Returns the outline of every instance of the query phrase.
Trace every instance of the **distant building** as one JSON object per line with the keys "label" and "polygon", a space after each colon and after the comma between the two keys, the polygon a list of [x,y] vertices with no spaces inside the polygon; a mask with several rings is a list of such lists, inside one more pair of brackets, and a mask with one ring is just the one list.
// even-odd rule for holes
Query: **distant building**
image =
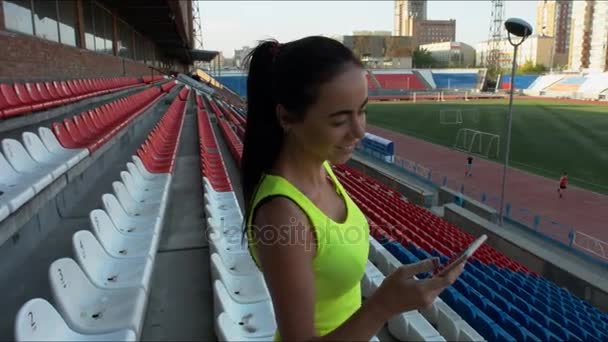
{"label": "distant building", "polygon": [[380,30],[378,31],[373,31],[363,30],[361,31],[353,31],[353,35],[356,36],[364,35],[377,36],[392,36],[392,32],[390,31],[384,31]]}
{"label": "distant building", "polygon": [[475,63],[476,53],[475,49],[471,46],[462,42],[457,42],[454,41],[450,42],[444,42],[419,45],[419,48],[428,50],[440,66],[449,67],[474,67]]}
{"label": "distant building", "polygon": [[427,20],[427,0],[396,0],[394,3],[394,30],[393,32],[395,36],[414,36],[410,32],[414,31],[412,30],[410,18],[420,20]]}
{"label": "distant building", "polygon": [[572,33],[570,37],[570,46],[569,65],[571,70],[576,71],[590,71],[601,72],[608,71],[608,46],[607,42],[608,30],[608,2],[604,1],[574,1],[572,11]]}
{"label": "distant building", "polygon": [[414,37],[416,44],[421,45],[434,43],[455,41],[456,31],[456,22],[454,19],[446,20],[417,20],[412,17],[410,17],[410,26],[413,30],[406,35]]}
{"label": "distant building", "polygon": [[381,68],[386,69],[401,68],[412,68],[412,56],[415,49],[415,45],[412,37],[383,36],[381,35],[362,35],[356,36],[343,36],[343,44],[353,51],[354,54],[369,68]]}
{"label": "distant building", "polygon": [[243,62],[244,58],[253,50],[249,46],[245,46],[240,49],[238,49],[234,50],[233,65],[237,68],[242,69],[243,67]]}
{"label": "distant building", "polygon": [[537,6],[536,28],[535,32],[540,35],[553,37],[555,38],[553,56],[551,66],[554,67],[567,65],[570,48],[570,43],[572,16],[572,8],[573,2],[569,0],[539,0]]}
{"label": "distant building", "polygon": [[[549,37],[537,35],[533,35],[526,39],[518,50],[517,65],[522,65],[529,60],[535,65],[541,64],[545,66],[550,66],[552,55],[554,41],[554,37]],[[513,54],[513,47],[509,42],[507,38],[500,40],[498,49],[500,50],[499,64],[501,68],[510,68],[512,64]],[[477,44],[476,53],[476,60],[479,66],[485,67],[487,55],[492,47],[487,40]]]}

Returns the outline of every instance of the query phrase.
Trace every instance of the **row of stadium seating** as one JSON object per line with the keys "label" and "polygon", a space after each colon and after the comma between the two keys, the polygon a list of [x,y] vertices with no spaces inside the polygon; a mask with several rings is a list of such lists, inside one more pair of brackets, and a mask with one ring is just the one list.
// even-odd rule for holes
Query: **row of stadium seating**
{"label": "row of stadium seating", "polygon": [[172,164],[175,157],[185,116],[185,102],[176,98],[146,140],[159,148],[159,153],[153,151],[148,160],[133,156],[134,163],[127,163],[127,171],[121,171],[121,181],[112,182],[114,194],[104,194],[102,198],[105,210],[95,209],[89,215],[93,231],[83,230],[76,232],[72,239],[75,258],[61,258],[50,264],[49,278],[55,306],[41,298],[35,298],[25,303],[16,315],[15,336],[17,341],[45,340],[118,341],[137,341],[140,337],[150,291],[150,283],[167,203],[172,174],[171,168],[166,172],[154,172],[162,166]]}
{"label": "row of stadium seating", "polygon": [[[597,73],[599,74],[579,75],[575,75],[555,74],[538,76],[539,75],[517,75],[515,78],[514,88],[524,90],[524,94],[536,96],[540,95],[553,96],[559,96],[575,98],[592,98],[596,99],[601,95],[608,95],[608,73]],[[499,81],[501,89],[510,89],[511,85],[511,79],[510,75],[503,75]]]}
{"label": "row of stadium seating", "polygon": [[[367,74],[368,84],[368,90],[385,89],[431,91],[437,89],[479,89],[482,82],[477,68],[469,70],[463,69],[453,69],[430,70],[426,69],[416,70],[403,70],[370,70],[372,75]],[[218,81],[224,84],[241,96],[246,96],[246,74],[230,74],[217,77]]]}
{"label": "row of stadium seating", "polygon": [[61,122],[51,123],[52,131],[45,127],[38,127],[38,135],[31,132],[24,132],[22,136],[23,144],[16,139],[3,139],[0,157],[0,171],[2,175],[0,182],[0,221],[4,220],[9,214],[13,213],[79,162],[99,148],[160,99],[162,94],[158,87],[152,87],[129,96],[92,109]]}
{"label": "row of stadium seating", "polygon": [[[607,322],[608,317],[595,308],[552,283],[531,273],[515,262],[495,262],[508,259],[486,245],[480,248],[457,283],[442,294],[442,298],[488,340],[516,339],[521,340],[606,340]],[[401,218],[388,229],[382,222],[396,216],[389,211],[398,201],[395,195],[387,196],[385,190],[375,189],[375,184],[365,187],[366,183],[353,181],[363,177],[347,166],[337,166],[336,173],[355,202],[359,204],[370,220],[373,234],[380,241],[403,263],[411,263],[437,255],[445,262],[456,251],[473,241],[469,234],[447,233],[449,225],[425,210],[408,203],[408,208],[398,215],[416,213],[430,218],[425,225],[422,221],[414,230],[415,221]],[[446,246],[451,241],[458,239],[454,250]],[[383,203],[382,208],[368,204],[372,202]]]}
{"label": "row of stadium seating", "polygon": [[19,83],[8,84],[4,83],[0,84],[0,119],[5,119],[33,112],[44,110],[89,98],[141,85],[141,83],[136,77],[125,77],[121,78],[97,79],[83,79],[63,81]]}

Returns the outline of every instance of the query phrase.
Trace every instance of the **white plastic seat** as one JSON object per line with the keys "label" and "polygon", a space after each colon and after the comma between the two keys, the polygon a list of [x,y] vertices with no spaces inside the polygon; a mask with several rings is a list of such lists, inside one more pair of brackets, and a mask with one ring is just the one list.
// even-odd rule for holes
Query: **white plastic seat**
{"label": "white plastic seat", "polygon": [[7,189],[14,193],[11,197],[21,197],[26,195],[20,194],[26,190],[18,190],[31,187],[34,191],[30,198],[41,191],[52,182],[52,176],[49,174],[42,174],[31,172],[23,173],[16,171],[2,153],[0,153],[0,174],[2,175],[2,179],[0,179],[0,184],[5,184]]}
{"label": "white plastic seat", "polygon": [[[402,266],[402,263],[395,257],[391,253],[372,237],[370,237],[370,243],[373,244],[375,260],[372,260],[379,270],[386,276],[390,275],[394,270]],[[370,251],[372,249],[370,245]],[[370,258],[371,260],[371,253]]]}
{"label": "white plastic seat", "polygon": [[225,286],[232,299],[237,302],[242,304],[260,302],[258,301],[270,300],[270,296],[264,280],[263,276],[260,272],[248,275],[239,275],[231,274],[223,263],[221,258],[217,253],[211,254],[211,272],[213,280],[220,280]]}
{"label": "white plastic seat", "polygon": [[366,264],[366,267],[364,275],[361,281],[361,290],[363,297],[367,298],[372,295],[382,282],[385,277],[375,266],[372,262],[368,260]]}
{"label": "white plastic seat", "polygon": [[217,253],[221,255],[227,255],[236,254],[249,255],[247,241],[242,241],[242,239],[235,236],[224,236],[221,232],[213,230],[208,235],[208,239],[210,251],[209,250],[210,254]]}
{"label": "white plastic seat", "polygon": [[136,341],[136,335],[134,331],[129,329],[123,329],[108,333],[102,334],[83,334],[76,332],[69,327],[56,309],[47,301],[41,298],[34,298],[25,303],[17,313],[15,323],[15,338],[17,342],[26,341],[126,341]]}
{"label": "white plastic seat", "polygon": [[401,341],[446,341],[446,339],[442,336],[439,333],[418,311],[410,311],[408,312],[393,316],[388,322],[388,329],[392,336]]}
{"label": "white plastic seat", "polygon": [[232,198],[236,199],[236,197],[233,191],[220,192],[215,190],[209,181],[207,177],[203,177],[204,189],[206,194],[210,194],[214,199],[227,198]]}
{"label": "white plastic seat", "polygon": [[[0,203],[0,222],[2,221],[9,216],[10,212],[10,210],[7,204],[4,204],[1,200]],[[2,198],[2,195],[0,195],[0,198]]]}
{"label": "white plastic seat", "polygon": [[432,324],[436,327],[437,331],[449,341],[481,341],[485,339],[476,331],[440,298],[436,298],[432,306],[428,309],[420,310],[420,313]]}
{"label": "white plastic seat", "polygon": [[[61,161],[39,162],[32,158],[23,145],[18,141],[14,139],[2,139],[2,148],[5,156],[16,172],[25,174],[30,173],[39,175],[39,177],[52,176],[51,181],[58,178],[67,171],[67,165]],[[44,154],[42,152],[38,154]]]}
{"label": "white plastic seat", "polygon": [[135,183],[133,178],[130,173],[121,170],[120,174],[122,182],[133,199],[140,203],[148,205],[149,204],[160,204],[164,200],[165,196],[164,188],[158,188],[140,187]]}
{"label": "white plastic seat", "polygon": [[167,185],[169,177],[164,178],[166,179],[150,180],[146,180],[141,174],[137,167],[131,162],[127,162],[127,169],[133,178],[134,181],[137,186],[154,189],[167,189]]}
{"label": "white plastic seat", "polygon": [[104,210],[98,209],[93,209],[89,214],[91,221],[102,222],[108,226],[113,225],[115,229],[126,236],[137,237],[145,237],[151,240],[153,235],[155,234],[155,229],[154,224],[150,224],[146,226],[142,225],[135,224],[127,225],[117,225],[115,220]]}
{"label": "white plastic seat", "polygon": [[164,211],[164,208],[160,208],[164,203],[152,203],[150,204],[140,203],[130,195],[124,184],[122,182],[114,181],[112,185],[114,192],[120,203],[127,213],[132,216],[137,217],[141,216],[158,217],[159,213]]}
{"label": "white plastic seat", "polygon": [[160,173],[152,173],[147,170],[144,165],[140,158],[137,156],[133,155],[132,157],[133,161],[141,175],[143,176],[143,178],[149,181],[158,181],[166,179],[169,175],[170,174]]}
{"label": "white plastic seat", "polygon": [[211,227],[215,229],[230,227],[242,227],[243,223],[243,215],[239,212],[234,212],[233,215],[223,216],[207,216],[207,224]]}
{"label": "white plastic seat", "polygon": [[111,220],[98,220],[104,216],[95,216],[97,217],[90,217],[94,233],[98,240],[104,248],[111,256],[119,258],[132,258],[149,257],[154,260],[159,239],[157,235],[153,235],[152,238],[145,236],[127,236],[119,232],[115,227]]}
{"label": "white plastic seat", "polygon": [[67,163],[69,168],[73,167],[75,165],[80,161],[85,158],[89,155],[89,150],[85,148],[81,149],[69,149],[65,148],[59,143],[51,129],[44,127],[38,127],[38,133],[41,140],[44,144],[47,149],[52,153],[63,157],[67,159]]}
{"label": "white plastic seat", "polygon": [[250,254],[240,253],[223,253],[223,251],[219,251],[217,253],[220,257],[228,272],[235,275],[247,275],[256,274],[260,272]]}
{"label": "white plastic seat", "polygon": [[118,288],[141,287],[147,292],[149,287],[153,264],[150,259],[146,257],[138,258],[113,258],[105,251],[93,234],[90,231],[82,230],[75,233],[72,238],[74,251],[78,262],[89,278],[96,286],[104,288]]}
{"label": "white plastic seat", "polygon": [[22,135],[23,145],[33,160],[38,163],[44,165],[51,165],[62,166],[62,172],[58,176],[64,173],[74,165],[68,165],[68,161],[70,161],[71,157],[67,155],[62,155],[51,153],[36,134],[29,132],[24,132]]}
{"label": "white plastic seat", "polygon": [[234,341],[257,342],[266,342],[272,340],[272,336],[251,337],[247,337],[243,335],[242,328],[233,321],[226,312],[222,312],[216,319],[215,326],[216,334],[218,341],[222,342],[227,341]]}
{"label": "white plastic seat", "polygon": [[0,205],[4,205],[9,208],[10,212],[14,212],[29,200],[35,196],[35,190],[30,181],[32,180],[29,175],[23,175],[16,172],[4,157],[2,153],[0,153],[0,174],[2,177],[0,180],[0,190],[3,194],[0,194]]}
{"label": "white plastic seat", "polygon": [[122,329],[133,329],[138,339],[140,334],[144,316],[145,316],[146,294],[142,288],[104,289],[97,287],[90,281],[73,259],[63,258],[53,262],[49,269],[49,275],[53,296],[59,311],[70,327],[80,333],[89,334],[109,333]]}
{"label": "white plastic seat", "polygon": [[238,335],[248,338],[256,338],[265,337],[270,341],[276,330],[276,324],[272,304],[270,300],[247,304],[239,304],[232,299],[221,281],[217,280],[213,281],[214,295],[214,310],[216,318],[224,311],[232,323],[231,331],[238,331]]}
{"label": "white plastic seat", "polygon": [[222,207],[231,207],[232,209],[236,208],[240,209],[236,195],[232,196],[221,196],[217,197],[207,192],[204,196],[204,201],[205,205],[209,205],[215,208]]}
{"label": "white plastic seat", "polygon": [[155,217],[148,217],[144,216],[134,217],[128,214],[118,200],[113,194],[102,194],[102,200],[106,213],[111,219],[115,226],[119,231],[128,235],[131,233],[137,233],[146,234],[159,233],[162,221]]}
{"label": "white plastic seat", "polygon": [[205,206],[205,211],[208,217],[212,217],[213,219],[218,220],[229,218],[236,219],[243,217],[241,213],[240,208],[230,208],[222,207],[222,209],[214,208],[208,205]]}

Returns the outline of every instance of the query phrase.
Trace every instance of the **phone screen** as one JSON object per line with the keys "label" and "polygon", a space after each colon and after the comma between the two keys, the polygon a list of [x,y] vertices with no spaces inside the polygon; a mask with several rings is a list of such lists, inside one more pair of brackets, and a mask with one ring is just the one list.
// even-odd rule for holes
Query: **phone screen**
{"label": "phone screen", "polygon": [[440,275],[450,271],[454,267],[458,265],[472,256],[477,249],[484,243],[488,236],[484,234],[474,241],[457,255],[451,259],[447,264],[439,268],[435,273],[436,275]]}

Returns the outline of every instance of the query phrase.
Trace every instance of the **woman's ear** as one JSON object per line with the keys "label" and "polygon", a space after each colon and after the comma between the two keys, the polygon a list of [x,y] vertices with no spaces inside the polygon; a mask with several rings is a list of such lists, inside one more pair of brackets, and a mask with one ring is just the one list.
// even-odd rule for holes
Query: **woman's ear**
{"label": "woman's ear", "polygon": [[285,132],[288,132],[292,125],[294,120],[293,119],[292,114],[287,111],[283,105],[279,104],[277,104],[275,110],[278,122]]}

